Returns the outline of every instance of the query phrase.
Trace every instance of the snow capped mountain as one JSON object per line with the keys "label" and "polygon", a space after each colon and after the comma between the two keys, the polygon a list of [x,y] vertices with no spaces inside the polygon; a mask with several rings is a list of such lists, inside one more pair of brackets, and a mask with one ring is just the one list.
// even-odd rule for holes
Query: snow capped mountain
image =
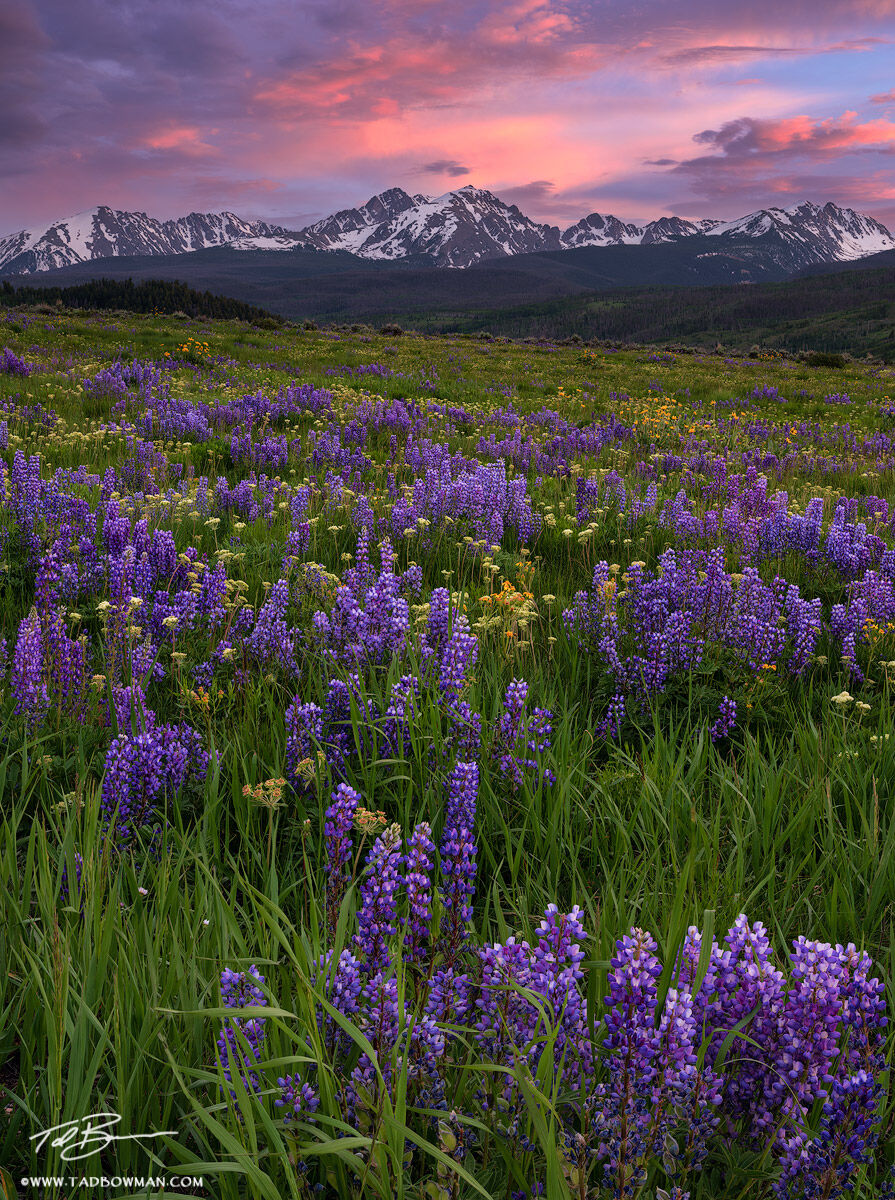
{"label": "snow capped mountain", "polygon": [[615,217],[592,213],[561,233],[562,245],[567,248],[590,246],[631,244],[654,244],[671,241],[704,233],[719,223],[710,219],[694,222],[677,217],[664,217],[643,225],[624,223]]}
{"label": "snow capped mountain", "polygon": [[23,230],[0,239],[0,271],[11,274],[43,271],[102,257],[129,255],[167,255],[183,253],[223,244],[237,238],[288,236],[287,230],[261,222],[248,222],[231,213],[190,213],[187,217],[161,222],[142,213],[115,210],[106,206],[100,206],[53,223],[48,227]]}
{"label": "snow capped mountain", "polygon": [[664,217],[647,224],[644,228],[641,244],[654,244],[679,240],[690,236],[694,236],[706,233],[716,226],[720,222],[710,219],[702,219],[695,222],[676,217]]}
{"label": "snow capped mountain", "polygon": [[830,202],[822,207],[809,202],[786,209],[775,207],[757,211],[734,221],[718,224],[706,233],[727,239],[759,238],[769,242],[768,251],[776,261],[798,268],[826,262],[850,261],[886,250],[895,249],[895,237],[878,221],[847,208],[843,209]]}
{"label": "snow capped mountain", "polygon": [[623,222],[614,216],[593,213],[562,232],[556,227],[531,221],[515,205],[508,205],[490,192],[470,185],[437,197],[411,196],[399,188],[374,197],[358,209],[343,210],[303,230],[296,236],[304,243],[320,249],[348,251],[365,258],[391,261],[420,256],[439,266],[466,267],[482,260],[534,252],[591,246],[650,243],[673,240],[703,232],[718,222],[711,221],[695,223],[671,216],[642,226]]}
{"label": "snow capped mountain", "polygon": [[317,248],[346,250],[369,259],[393,260],[422,256],[437,266],[466,267],[482,259],[561,248],[558,228],[530,221],[516,206],[506,204],[489,192],[470,185],[436,198],[409,195],[401,189],[394,189],[374,197],[359,209],[345,210],[301,231],[299,236]]}
{"label": "snow capped mountain", "polygon": [[180,219],[161,222],[142,213],[124,212],[101,206],[40,228],[24,230],[0,239],[0,274],[34,273],[114,255],[172,255],[222,245],[238,251],[347,251],[364,259],[464,268],[484,261],[532,253],[590,247],[657,244],[707,236],[719,238],[718,251],[727,254],[732,244],[790,274],[817,264],[855,260],[895,247],[895,237],[876,220],[829,202],[822,207],[809,202],[790,208],[767,208],[729,222],[663,217],[643,225],[624,222],[612,215],[592,213],[564,230],[534,221],[484,188],[469,186],[432,198],[394,188],[375,196],[359,207],[342,210],[296,232],[262,222],[245,221],[231,213],[192,213]]}
{"label": "snow capped mountain", "polygon": [[342,249],[368,259],[395,260],[421,256],[437,266],[467,267],[478,261],[513,255],[586,246],[658,243],[701,233],[718,223],[714,221],[693,222],[674,217],[661,218],[644,226],[622,222],[616,216],[593,213],[561,232],[557,227],[534,222],[513,205],[508,205],[490,192],[470,185],[435,198],[410,195],[399,188],[374,197],[358,209],[343,210],[305,229],[297,235],[304,243],[320,249]]}
{"label": "snow capped mountain", "polygon": [[600,214],[595,212],[585,217],[562,232],[560,239],[564,248],[573,248],[587,246],[635,244],[642,240],[644,228],[638,225],[624,223],[614,216]]}
{"label": "snow capped mountain", "polygon": [[302,230],[300,236],[305,244],[321,250],[346,250],[357,254],[373,231],[404,213],[413,209],[415,205],[427,201],[422,195],[412,197],[401,188],[394,188],[372,198],[365,204],[357,208],[342,210]]}
{"label": "snow capped mountain", "polygon": [[895,247],[895,237],[876,220],[828,202],[824,207],[807,202],[789,209],[771,208],[729,222],[663,217],[643,225],[624,222],[612,215],[592,213],[564,230],[535,222],[484,189],[468,186],[433,199],[394,189],[373,198],[360,208],[345,210],[299,232],[297,238],[320,249],[343,249],[368,259],[391,260],[421,258],[436,266],[467,267],[479,261],[527,253],[594,246],[655,244],[708,235],[741,242],[763,238],[761,253],[780,267],[793,272],[817,263],[849,261]]}

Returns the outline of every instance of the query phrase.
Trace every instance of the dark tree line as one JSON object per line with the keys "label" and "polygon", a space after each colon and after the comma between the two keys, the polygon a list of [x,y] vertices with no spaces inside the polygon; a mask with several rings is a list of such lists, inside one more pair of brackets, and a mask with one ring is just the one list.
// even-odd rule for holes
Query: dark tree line
{"label": "dark tree line", "polygon": [[67,308],[100,310],[117,309],[138,313],[170,314],[180,312],[196,317],[245,320],[254,323],[280,321],[264,309],[207,291],[199,292],[178,281],[148,280],[136,283],[130,278],[121,280],[102,278],[94,281],[65,287],[55,286],[14,286],[6,279],[0,285],[0,304],[8,306],[40,304],[61,305]]}

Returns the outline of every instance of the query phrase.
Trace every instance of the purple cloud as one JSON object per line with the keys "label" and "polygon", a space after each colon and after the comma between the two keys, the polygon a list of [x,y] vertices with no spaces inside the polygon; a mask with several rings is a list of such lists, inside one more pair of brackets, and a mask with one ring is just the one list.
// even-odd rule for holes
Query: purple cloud
{"label": "purple cloud", "polygon": [[860,121],[853,111],[838,118],[817,119],[804,115],[774,120],[744,117],[697,133],[692,140],[717,152],[684,160],[671,169],[669,175],[686,178],[700,205],[738,201],[743,211],[775,203],[785,205],[809,198],[834,200],[867,211],[869,198],[878,197],[872,213],[888,223],[892,220],[891,158],[895,150],[895,123],[882,118]]}
{"label": "purple cloud", "polygon": [[[44,137],[47,130],[47,122],[39,109],[44,88],[49,82],[44,71],[44,58],[49,42],[27,5],[19,4],[0,9],[0,146],[11,152]],[[4,170],[16,165],[4,162]]]}
{"label": "purple cloud", "polygon": [[428,163],[423,165],[419,168],[420,172],[458,177],[471,174],[471,168],[462,164],[455,160],[444,159]]}
{"label": "purple cloud", "polygon": [[687,47],[661,55],[660,60],[667,65],[682,66],[721,63],[753,57],[765,58],[800,57],[847,52],[867,51],[878,45],[889,44],[889,39],[869,37],[820,46],[727,45],[723,44],[699,45]]}

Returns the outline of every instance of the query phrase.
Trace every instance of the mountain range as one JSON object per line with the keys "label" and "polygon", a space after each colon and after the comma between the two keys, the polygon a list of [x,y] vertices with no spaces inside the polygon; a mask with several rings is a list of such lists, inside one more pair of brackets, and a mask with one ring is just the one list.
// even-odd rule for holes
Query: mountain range
{"label": "mountain range", "polygon": [[686,283],[694,282],[694,273],[715,277],[719,267],[731,282],[790,276],[804,270],[856,260],[895,248],[895,238],[883,224],[850,208],[806,202],[789,208],[769,207],[728,222],[664,217],[643,224],[627,223],[612,215],[592,213],[565,229],[537,222],[486,190],[468,186],[435,198],[409,194],[400,188],[391,188],[356,208],[342,210],[296,232],[267,222],[244,220],[232,213],[193,213],[175,220],[159,221],[141,212],[127,212],[101,206],[52,223],[0,237],[0,275],[29,275],[115,257],[183,256],[217,247],[244,252],[300,252],[303,259],[310,253],[323,259],[337,253],[360,268],[364,261],[422,268],[466,268],[518,257],[607,247],[656,247],[674,242],[689,251]]}
{"label": "mountain range", "polygon": [[41,227],[24,230],[0,238],[0,274],[24,274],[52,270],[95,259],[125,255],[173,255],[230,243],[237,239],[248,237],[262,239],[287,232],[263,222],[247,222],[231,213],[192,213],[183,218],[161,222],[142,212],[127,212],[100,206]]}

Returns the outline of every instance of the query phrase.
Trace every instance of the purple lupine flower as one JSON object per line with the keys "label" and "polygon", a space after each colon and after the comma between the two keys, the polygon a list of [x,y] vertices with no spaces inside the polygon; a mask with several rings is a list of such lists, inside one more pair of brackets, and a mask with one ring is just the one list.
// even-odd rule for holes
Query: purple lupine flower
{"label": "purple lupine flower", "polygon": [[[709,1137],[718,1123],[717,1110],[722,1098],[718,1080],[709,1067],[699,1068],[697,1055],[704,1035],[688,984],[693,979],[700,940],[697,931],[691,930],[681,956],[680,988],[669,987],[657,1024],[657,981],[661,971],[652,937],[636,929],[617,943],[617,953],[610,963],[610,1007],[604,1019],[608,1031],[602,1046],[609,1052],[609,1082],[599,1084],[591,1098],[593,1132],[599,1139],[605,1182],[618,1195],[628,1195],[628,1184],[645,1181],[650,1160],[662,1156],[667,1171],[697,1168],[707,1151]],[[681,1143],[672,1136],[679,1127],[687,1131]]]}
{"label": "purple lupine flower", "polygon": [[381,724],[383,743],[383,756],[404,757],[406,749],[411,743],[413,721],[416,713],[419,694],[419,681],[416,676],[404,675],[391,687],[390,702],[383,716]]}
{"label": "purple lupine flower", "polygon": [[405,650],[410,621],[407,600],[400,594],[402,583],[394,568],[395,555],[387,540],[380,544],[381,573],[371,580],[371,569],[367,559],[367,530],[362,529],[359,539],[356,566],[345,573],[352,585],[338,587],[331,613],[316,612],[311,623],[324,655],[348,662],[384,662]]}
{"label": "purple lupine flower", "polygon": [[614,1189],[616,1195],[625,1195],[627,1186],[645,1182],[644,1162],[655,1152],[658,1131],[653,1125],[649,1107],[657,1074],[658,1036],[655,1029],[658,978],[661,973],[661,965],[655,955],[656,944],[650,935],[639,929],[634,929],[616,943],[616,955],[610,961],[608,1009],[603,1019],[607,1030],[602,1046],[608,1054],[609,1080],[597,1086],[591,1101],[593,1134],[601,1151],[605,1184]]}
{"label": "purple lupine flower", "polygon": [[737,709],[736,702],[725,695],[719,704],[718,717],[709,731],[713,742],[718,742],[729,736],[736,723]]}
{"label": "purple lupine flower", "polygon": [[285,721],[287,733],[286,750],[286,766],[285,775],[288,783],[297,790],[301,790],[302,784],[298,774],[299,764],[312,757],[323,738],[323,710],[313,702],[301,703],[299,696],[295,698],[285,711]]}
{"label": "purple lupine flower", "polygon": [[445,588],[437,588],[432,591],[429,601],[429,611],[424,641],[425,650],[436,654],[447,642],[450,635],[451,619],[451,599],[449,591]]}
{"label": "purple lupine flower", "polygon": [[5,347],[0,358],[0,372],[26,377],[30,375],[36,368],[33,364],[29,364],[8,347]]}
{"label": "purple lupine flower", "polygon": [[[477,1041],[484,1056],[496,1063],[510,1067],[525,1059],[525,1049],[533,1039],[538,1022],[538,1012],[526,993],[534,990],[533,971],[534,961],[529,943],[511,936],[504,944],[484,945],[478,951],[480,970],[479,990],[473,1023],[477,1032]],[[512,1087],[509,1077],[503,1080],[505,1087]]]}
{"label": "purple lupine flower", "polygon": [[307,554],[310,544],[311,526],[306,522],[301,522],[287,536],[286,554],[283,560],[283,570],[285,571],[296,563],[302,562]]}
{"label": "purple lupine flower", "polygon": [[263,664],[281,666],[292,675],[298,674],[297,652],[298,632],[287,624],[286,615],[289,603],[289,579],[281,578],[273,586],[257,617],[253,630],[245,639],[243,644],[246,650]]}
{"label": "purple lupine flower", "polygon": [[596,729],[598,735],[611,740],[619,736],[626,713],[626,701],[624,695],[617,692],[614,696],[608,707],[605,717],[598,722]]}
{"label": "purple lupine flower", "polygon": [[512,753],[519,736],[528,692],[528,684],[525,680],[513,679],[506,689],[503,704],[504,710],[499,719],[493,755],[497,759],[498,765],[503,773],[509,772],[517,785],[521,785],[522,777],[520,766]]}
{"label": "purple lupine flower", "polygon": [[657,1052],[656,1061],[659,1074],[653,1090],[654,1100],[660,1100],[673,1097],[678,1103],[686,1103],[693,1089],[697,1072],[697,1061],[698,1033],[693,1012],[692,997],[688,991],[671,987],[667,993],[657,1032]]}
{"label": "purple lupine flower", "polygon": [[434,864],[435,847],[431,837],[431,827],[427,821],[416,825],[409,842],[408,850],[403,860],[404,872],[403,878],[408,900],[408,916],[405,920],[405,956],[411,961],[420,962],[427,952],[430,935],[432,892],[431,872]]}
{"label": "purple lupine flower", "polygon": [[[755,566],[747,566],[736,578],[725,570],[723,545],[709,550],[665,550],[654,575],[638,562],[629,567],[620,591],[606,562],[595,564],[592,591],[577,593],[573,606],[563,613],[564,623],[582,647],[599,655],[615,682],[617,701],[636,697],[645,698],[663,692],[673,676],[698,668],[711,644],[737,656],[752,672],[783,664],[792,675],[802,674],[809,662],[821,630],[819,602],[802,598],[797,587],[779,579],[766,585]],[[681,491],[675,504],[682,510],[664,514],[668,522],[692,522],[687,496]],[[854,621],[842,614],[841,633],[835,628],[838,637],[854,631]],[[612,732],[608,717],[604,732]]]}
{"label": "purple lupine flower", "polygon": [[327,858],[326,891],[326,912],[327,928],[330,938],[334,936],[343,897],[350,881],[350,869],[352,849],[352,832],[355,813],[361,798],[358,792],[343,782],[332,794],[332,803],[326,810],[324,831],[325,835]]}
{"label": "purple lupine flower", "polygon": [[587,936],[581,920],[583,912],[577,905],[568,913],[561,912],[555,904],[549,904],[537,930],[538,940],[533,949],[532,986],[548,1003],[556,1032],[553,1051],[555,1069],[576,1082],[589,1078],[593,1068],[593,1054],[584,998],[579,985],[584,975],[581,964],[586,956],[580,946]]}
{"label": "purple lupine flower", "polygon": [[43,679],[44,667],[43,639],[40,619],[35,609],[20,623],[13,658],[11,674],[11,689],[16,701],[15,713],[25,716],[29,730],[36,728],[44,718],[49,707],[49,696]]}
{"label": "purple lupine flower", "polygon": [[847,1041],[845,1049],[846,1060],[850,1071],[865,1070],[875,1074],[883,1069],[884,1057],[883,1050],[888,1022],[885,1000],[885,986],[882,980],[871,977],[869,973],[874,966],[870,957],[850,943],[846,947],[836,946],[840,961],[842,1020]]}
{"label": "purple lupine flower", "polygon": [[438,657],[438,687],[448,697],[457,696],[467,683],[468,675],[477,661],[478,653],[478,641],[463,622],[457,620],[452,634]]}
{"label": "purple lupine flower", "polygon": [[[332,949],[321,956],[312,983],[322,986],[327,1001],[339,1012],[352,1021],[357,1021],[366,977],[364,965],[346,948],[335,961]],[[347,1054],[352,1044],[351,1039],[330,1015],[318,1007],[317,1018],[319,1028],[324,1032],[326,1045],[331,1055],[338,1051]]]}
{"label": "purple lupine flower", "polygon": [[452,967],[435,970],[429,982],[429,991],[426,1010],[434,1019],[451,1024],[464,1024],[472,1012],[473,985],[469,975],[465,973],[459,973]]}
{"label": "purple lupine flower", "polygon": [[204,781],[210,760],[202,745],[200,735],[188,726],[158,725],[153,723],[134,735],[125,730],[112,742],[105,760],[101,805],[106,832],[114,835],[116,849],[123,850],[130,847],[139,829],[152,825],[159,816],[157,805],[171,797],[190,780]]}
{"label": "purple lupine flower", "polygon": [[47,665],[48,689],[51,700],[60,710],[70,716],[80,714],[86,689],[86,637],[82,640],[70,638],[66,633],[61,612],[47,612],[44,621],[45,660]]}
{"label": "purple lupine flower", "polygon": [[828,944],[810,941],[801,936],[794,942],[791,977],[780,1019],[780,1029],[773,1052],[773,1071],[765,1086],[766,1102],[771,1109],[788,1109],[794,1105],[805,1108],[827,1095],[827,1087],[833,1078],[832,1071],[840,1052],[839,1042],[841,961],[836,949]]}
{"label": "purple lupine flower", "polygon": [[[155,724],[155,715],[150,708],[143,688],[137,682],[125,687],[117,685],[112,688],[112,707],[114,711],[114,723],[119,733],[145,731]],[[109,725],[113,724],[112,713],[109,709],[108,696],[103,694],[102,701],[104,713],[104,724]]]}
{"label": "purple lupine flower", "polygon": [[[588,1153],[578,1162],[584,1172],[591,1157],[602,1161],[603,1184],[617,1196],[632,1196],[661,1162],[668,1182],[656,1195],[686,1197],[679,1181],[699,1170],[721,1113],[745,1115],[744,1141],[770,1150],[782,1165],[775,1192],[783,1200],[825,1200],[849,1192],[859,1168],[871,1163],[879,1137],[883,1032],[882,985],[869,977],[870,960],[852,947],[832,947],[799,939],[794,945],[792,979],[781,982],[762,926],[740,917],[728,934],[724,952],[713,944],[702,983],[693,995],[702,942],[698,929],[690,929],[678,960],[677,979],[659,1009],[656,985],[662,969],[652,937],[636,929],[619,941],[610,968],[604,1043],[608,1078],[591,1091],[586,1101]],[[574,1085],[589,1084],[591,1045],[580,986],[583,931],[579,909],[565,914],[550,905],[532,946],[515,938],[479,948],[480,977],[476,986],[449,967],[432,972],[424,1013],[408,1025],[403,1016],[397,975],[373,973],[346,949],[335,963],[330,952],[319,961],[325,995],[370,1039],[387,1089],[402,1068],[420,1106],[443,1108],[449,1083],[442,1064],[456,1036],[449,1027],[471,1021],[480,1057],[505,1071],[498,1102],[512,1114],[521,1103],[510,1073],[519,1064],[543,1077],[543,1047],[553,1046],[553,1069]],[[341,1076],[347,1113],[353,1120],[376,1109],[380,1077],[372,1058],[362,1055],[348,1078]],[[279,1106],[287,1109],[287,1120],[313,1118],[315,1090],[297,1075],[278,1078]],[[732,1049],[721,1080],[698,1061],[706,1034],[711,1057],[738,1021],[747,1049]],[[322,1010],[317,1015],[335,1064],[354,1055],[353,1043]],[[259,1091],[257,1036],[237,1063],[249,1089]],[[836,1051],[833,1012],[855,1044],[855,1061]],[[804,1128],[814,1098],[825,1098],[818,1134]],[[790,1092],[781,1099],[771,1083],[784,1062]],[[790,1070],[798,1053],[814,1074]],[[236,1039],[221,1037],[221,1060]],[[874,1062],[874,1071],[854,1067],[862,1061]],[[525,1137],[511,1118],[512,1136]],[[378,898],[367,896],[371,913]]]}
{"label": "purple lupine flower", "polygon": [[515,678],[507,688],[492,747],[492,757],[497,762],[501,775],[509,779],[515,788],[520,787],[527,773],[532,775],[535,784],[542,782],[550,784],[556,781],[552,771],[540,765],[539,758],[551,745],[552,713],[545,709],[537,708],[530,716],[525,712],[529,687],[526,681]]}
{"label": "purple lupine flower", "polygon": [[[384,1073],[391,1072],[387,1060],[397,1041],[402,1022],[397,978],[393,975],[387,977],[380,972],[366,978],[361,999],[359,1024],[372,1044]],[[372,1063],[366,1055],[362,1055],[358,1067],[352,1076],[352,1082],[368,1091],[375,1089],[376,1073]]]}
{"label": "purple lupine flower", "polygon": [[663,969],[655,954],[656,944],[651,935],[639,929],[634,929],[616,943],[616,953],[610,963],[608,1009],[604,1019],[607,1031],[602,1047],[610,1054],[610,1070],[623,1078],[622,1086],[637,1092],[649,1091],[656,1072],[654,1061],[656,1054],[655,1012],[657,997],[657,981]]}
{"label": "purple lupine flower", "polygon": [[768,1108],[765,1098],[769,1071],[773,1071],[772,1058],[778,1035],[778,1015],[784,1003],[785,979],[782,972],[774,965],[772,948],[764,926],[760,921],[751,926],[744,914],[740,914],[725,938],[728,950],[717,953],[716,999],[710,1015],[714,1036],[709,1046],[706,1058],[711,1066],[729,1030],[750,1017],[747,1039],[733,1038],[725,1067],[724,1105],[735,1117],[746,1116],[758,1134],[775,1126],[775,1113]]}
{"label": "purple lupine flower", "polygon": [[408,1078],[416,1088],[420,1106],[443,1109],[447,1107],[446,1083],[443,1062],[449,1035],[430,1014],[423,1014],[413,1026],[407,1046]]}
{"label": "purple lupine flower", "polygon": [[275,1107],[287,1109],[284,1120],[287,1124],[297,1120],[310,1119],[319,1106],[319,1094],[296,1074],[276,1078],[281,1093],[274,1101]]}
{"label": "purple lupine flower", "polygon": [[465,927],[473,915],[472,902],[476,869],[474,827],[479,776],[477,763],[461,762],[454,768],[447,786],[448,799],[440,849],[440,862],[443,881],[442,892],[442,935],[446,964],[451,968],[468,935]]}
{"label": "purple lupine flower", "polygon": [[357,916],[358,931],[353,944],[364,954],[368,970],[371,974],[385,969],[390,959],[388,939],[396,934],[398,928],[397,905],[397,892],[401,881],[400,866],[402,860],[400,826],[392,824],[375,841],[366,860],[364,877],[360,887],[361,902]]}
{"label": "purple lupine flower", "polygon": [[[266,1039],[266,1018],[231,1018],[224,1020],[217,1042],[218,1052],[225,1079],[232,1084],[234,1073],[240,1076],[246,1090],[257,1094],[264,1085],[254,1068],[261,1058],[261,1052]],[[221,1002],[224,1007],[241,1009],[247,1007],[266,1006],[267,1001],[259,985],[266,981],[254,964],[245,971],[236,971],[225,967],[220,976]],[[236,1091],[229,1089],[232,1098],[236,1100]]]}
{"label": "purple lupine flower", "polygon": [[879,1122],[883,1091],[878,1079],[863,1070],[842,1080],[834,1079],[824,1104],[818,1133],[814,1137],[803,1130],[782,1140],[780,1178],[774,1183],[774,1194],[784,1200],[834,1200],[853,1191],[856,1177],[863,1164],[873,1162],[873,1154],[879,1139]]}
{"label": "purple lupine flower", "polygon": [[481,750],[483,721],[481,714],[474,711],[468,700],[452,699],[444,708],[448,728],[445,735],[443,750],[444,756],[467,761],[476,757]]}

